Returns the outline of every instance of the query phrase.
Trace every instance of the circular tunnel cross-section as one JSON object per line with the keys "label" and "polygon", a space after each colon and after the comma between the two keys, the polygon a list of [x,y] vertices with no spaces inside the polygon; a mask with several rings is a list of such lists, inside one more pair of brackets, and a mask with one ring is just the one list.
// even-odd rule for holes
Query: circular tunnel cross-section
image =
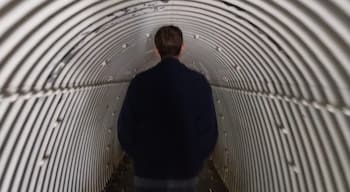
{"label": "circular tunnel cross-section", "polygon": [[79,1],[0,1],[0,191],[102,191],[122,156],[116,135],[116,121],[129,81],[138,73],[156,64],[159,59],[153,51],[153,39],[155,31],[161,26],[171,24],[179,26],[183,30],[186,50],[181,59],[187,66],[204,74],[210,82],[214,93],[219,129],[219,139],[213,157],[218,172],[230,191],[253,192],[350,192],[350,2],[346,0],[324,1],[309,1],[171,0],[135,0]]}

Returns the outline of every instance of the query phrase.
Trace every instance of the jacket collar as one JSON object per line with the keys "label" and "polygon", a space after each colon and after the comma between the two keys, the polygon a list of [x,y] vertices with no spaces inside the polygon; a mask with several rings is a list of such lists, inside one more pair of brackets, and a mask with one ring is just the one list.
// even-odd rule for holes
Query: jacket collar
{"label": "jacket collar", "polygon": [[160,64],[165,63],[180,63],[179,59],[176,57],[165,57],[167,58],[162,58],[162,61],[161,59]]}

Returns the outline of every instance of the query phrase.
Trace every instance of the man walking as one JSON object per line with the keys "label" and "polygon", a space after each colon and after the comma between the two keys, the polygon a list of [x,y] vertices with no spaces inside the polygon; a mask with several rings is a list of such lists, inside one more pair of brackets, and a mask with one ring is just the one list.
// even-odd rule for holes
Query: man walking
{"label": "man walking", "polygon": [[199,73],[189,69],[179,61],[179,56],[183,50],[183,36],[181,30],[175,26],[164,26],[159,29],[155,36],[155,45],[162,60],[154,67],[137,75],[130,83],[118,120],[118,138],[122,147],[133,161],[135,172],[135,187],[138,192],[152,191],[191,192],[196,191],[197,176],[202,168],[203,163],[213,150],[217,140],[217,123],[211,88],[205,77]]}

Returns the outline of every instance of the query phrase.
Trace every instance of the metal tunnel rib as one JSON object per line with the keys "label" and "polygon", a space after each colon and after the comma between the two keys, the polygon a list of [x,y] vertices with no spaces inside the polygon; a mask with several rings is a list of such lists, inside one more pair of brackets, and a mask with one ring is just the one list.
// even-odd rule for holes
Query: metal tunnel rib
{"label": "metal tunnel rib", "polygon": [[345,0],[329,1],[305,1],[173,0],[166,1],[152,0],[64,1],[0,1],[0,191],[101,191],[111,176],[114,167],[118,165],[122,152],[116,140],[116,120],[129,81],[138,73],[154,65],[158,60],[153,51],[153,36],[158,27],[168,24],[178,25],[183,31],[187,50],[181,58],[186,65],[204,74],[212,84],[219,126],[219,139],[213,157],[216,168],[230,191],[283,192],[295,191],[308,192],[350,192],[350,10],[350,2]]}

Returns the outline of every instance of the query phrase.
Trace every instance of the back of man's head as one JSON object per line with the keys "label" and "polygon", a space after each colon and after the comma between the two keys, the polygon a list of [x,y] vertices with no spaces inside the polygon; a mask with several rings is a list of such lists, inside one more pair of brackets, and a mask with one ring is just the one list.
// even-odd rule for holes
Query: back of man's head
{"label": "back of man's head", "polygon": [[161,57],[161,58],[170,57],[176,57],[180,55],[181,50],[183,43],[183,37],[182,32],[178,27],[171,25],[169,26],[164,26],[159,29],[156,34],[154,39],[156,47]]}

